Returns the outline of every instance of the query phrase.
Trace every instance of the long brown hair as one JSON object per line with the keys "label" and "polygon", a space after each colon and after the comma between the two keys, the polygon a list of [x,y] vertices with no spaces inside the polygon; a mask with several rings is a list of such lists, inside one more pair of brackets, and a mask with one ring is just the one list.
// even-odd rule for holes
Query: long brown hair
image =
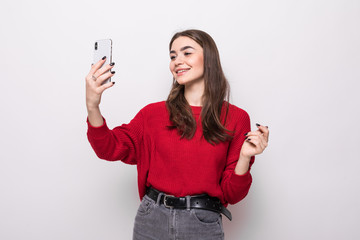
{"label": "long brown hair", "polygon": [[[204,60],[204,93],[202,97],[202,105],[201,118],[203,130],[203,136],[209,143],[213,144],[225,141],[231,138],[231,131],[225,128],[226,119],[229,108],[229,102],[230,88],[227,80],[224,75],[220,61],[219,53],[215,43],[211,36],[205,32],[200,30],[190,29],[175,34],[172,38],[169,45],[169,49],[170,51],[174,41],[179,37],[183,36],[188,37],[195,41],[203,48]],[[173,125],[168,127],[171,129],[177,128],[178,132],[183,139],[183,137],[190,139],[194,136],[196,129],[196,122],[192,114],[191,108],[184,95],[185,86],[179,84],[174,78],[173,80],[172,88],[167,99],[166,104],[168,110],[170,114],[170,120]],[[224,103],[226,110],[224,121],[224,126],[221,122],[221,114]]]}

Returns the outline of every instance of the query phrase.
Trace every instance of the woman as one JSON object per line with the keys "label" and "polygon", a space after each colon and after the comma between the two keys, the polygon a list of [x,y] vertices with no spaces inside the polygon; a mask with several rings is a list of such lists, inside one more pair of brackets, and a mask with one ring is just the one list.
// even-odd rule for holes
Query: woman
{"label": "woman", "polygon": [[135,219],[133,239],[224,239],[221,213],[231,220],[231,213],[225,208],[229,204],[235,204],[247,196],[252,180],[250,169],[256,155],[262,153],[267,146],[269,132],[267,127],[257,124],[258,131],[250,131],[250,119],[245,111],[229,103],[229,87],[221,67],[218,50],[214,41],[207,33],[197,30],[187,30],[175,34],[170,42],[170,70],[174,76],[173,85],[167,100],[150,104],[143,108],[129,124],[125,124],[110,130],[100,112],[99,107],[101,96],[105,89],[112,87],[114,83],[100,84],[114,75],[113,64],[101,67],[105,60],[101,60],[92,66],[86,78],[86,99],[88,114],[88,139],[97,155],[101,158],[112,161],[120,160],[128,164],[137,164],[139,196],[142,200]]}

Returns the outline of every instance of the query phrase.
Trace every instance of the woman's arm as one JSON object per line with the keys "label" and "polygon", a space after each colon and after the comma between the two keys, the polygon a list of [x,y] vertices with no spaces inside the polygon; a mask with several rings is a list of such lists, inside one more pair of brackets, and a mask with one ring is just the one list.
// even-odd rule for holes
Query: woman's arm
{"label": "woman's arm", "polygon": [[251,157],[247,156],[245,156],[240,153],[240,157],[235,168],[235,174],[240,175],[246,174],[249,169],[250,163],[250,161]]}
{"label": "woman's arm", "polygon": [[111,130],[107,127],[106,120],[102,118],[103,123],[101,126],[95,127],[90,124],[89,119],[87,120],[88,128],[87,135],[90,143],[93,149],[99,158],[111,161],[121,160],[125,163],[130,164],[136,164],[137,160],[142,148],[141,147],[143,136],[143,109],[127,124],[123,124]]}
{"label": "woman's arm", "polygon": [[104,90],[113,86],[115,82],[110,82],[102,85],[103,82],[113,76],[116,73],[113,71],[108,71],[113,68],[114,64],[115,63],[111,63],[107,65],[102,67],[105,61],[105,57],[101,60],[100,60],[95,64],[93,64],[90,71],[86,77],[86,105],[88,114],[88,118],[89,122],[92,126],[97,127],[103,125],[103,119],[100,110],[99,106],[101,101],[101,97]]}
{"label": "woman's arm", "polygon": [[99,107],[96,107],[92,108],[87,108],[88,116],[88,120],[91,125],[95,127],[102,126],[104,123],[103,118],[101,114],[100,109]]}
{"label": "woman's arm", "polygon": [[268,128],[257,124],[259,129],[256,131],[251,131],[250,124],[250,120],[249,116],[246,112],[242,112],[236,120],[238,124],[235,129],[235,135],[230,144],[227,159],[227,165],[223,174],[221,186],[223,190],[226,201],[231,204],[235,204],[244,198],[247,194],[250,188],[252,182],[252,178],[249,170],[254,162],[255,155],[260,154],[266,148],[269,134]]}
{"label": "woman's arm", "polygon": [[92,65],[91,69],[86,78],[86,104],[88,115],[87,121],[88,125],[88,131],[87,133],[88,139],[95,152],[99,158],[113,161],[117,160],[121,160],[126,163],[132,164],[136,164],[137,154],[141,140],[142,126],[142,114],[139,113],[132,121],[130,124],[124,124],[112,130],[108,129],[106,122],[102,116],[99,106],[101,101],[101,97],[104,90],[113,86],[114,82],[103,84],[101,84],[116,73],[113,71],[108,71],[113,68],[114,63],[103,66],[106,60],[105,56],[103,59]]}

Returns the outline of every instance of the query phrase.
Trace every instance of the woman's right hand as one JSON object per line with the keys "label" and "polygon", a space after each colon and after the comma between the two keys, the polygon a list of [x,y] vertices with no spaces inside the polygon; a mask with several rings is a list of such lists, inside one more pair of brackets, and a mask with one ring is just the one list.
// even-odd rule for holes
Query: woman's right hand
{"label": "woman's right hand", "polygon": [[104,57],[103,59],[98,61],[97,63],[93,64],[90,71],[86,77],[86,102],[87,110],[90,111],[94,109],[98,109],[101,101],[101,96],[105,89],[109,88],[113,86],[115,82],[109,82],[102,85],[102,83],[114,75],[116,71],[109,71],[114,67],[114,63],[109,64],[104,66],[103,65],[106,60]]}

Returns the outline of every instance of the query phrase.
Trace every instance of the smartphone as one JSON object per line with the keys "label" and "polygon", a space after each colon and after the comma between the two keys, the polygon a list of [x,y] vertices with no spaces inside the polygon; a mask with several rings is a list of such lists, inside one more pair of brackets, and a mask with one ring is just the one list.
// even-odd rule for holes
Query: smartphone
{"label": "smartphone", "polygon": [[[111,63],[112,61],[112,40],[110,39],[103,39],[95,41],[94,48],[94,52],[93,61],[94,65],[96,63],[105,56],[106,56],[106,60],[104,64],[102,65],[104,66]],[[111,78],[110,78],[106,80],[101,84],[104,84],[108,82],[111,82]]]}

